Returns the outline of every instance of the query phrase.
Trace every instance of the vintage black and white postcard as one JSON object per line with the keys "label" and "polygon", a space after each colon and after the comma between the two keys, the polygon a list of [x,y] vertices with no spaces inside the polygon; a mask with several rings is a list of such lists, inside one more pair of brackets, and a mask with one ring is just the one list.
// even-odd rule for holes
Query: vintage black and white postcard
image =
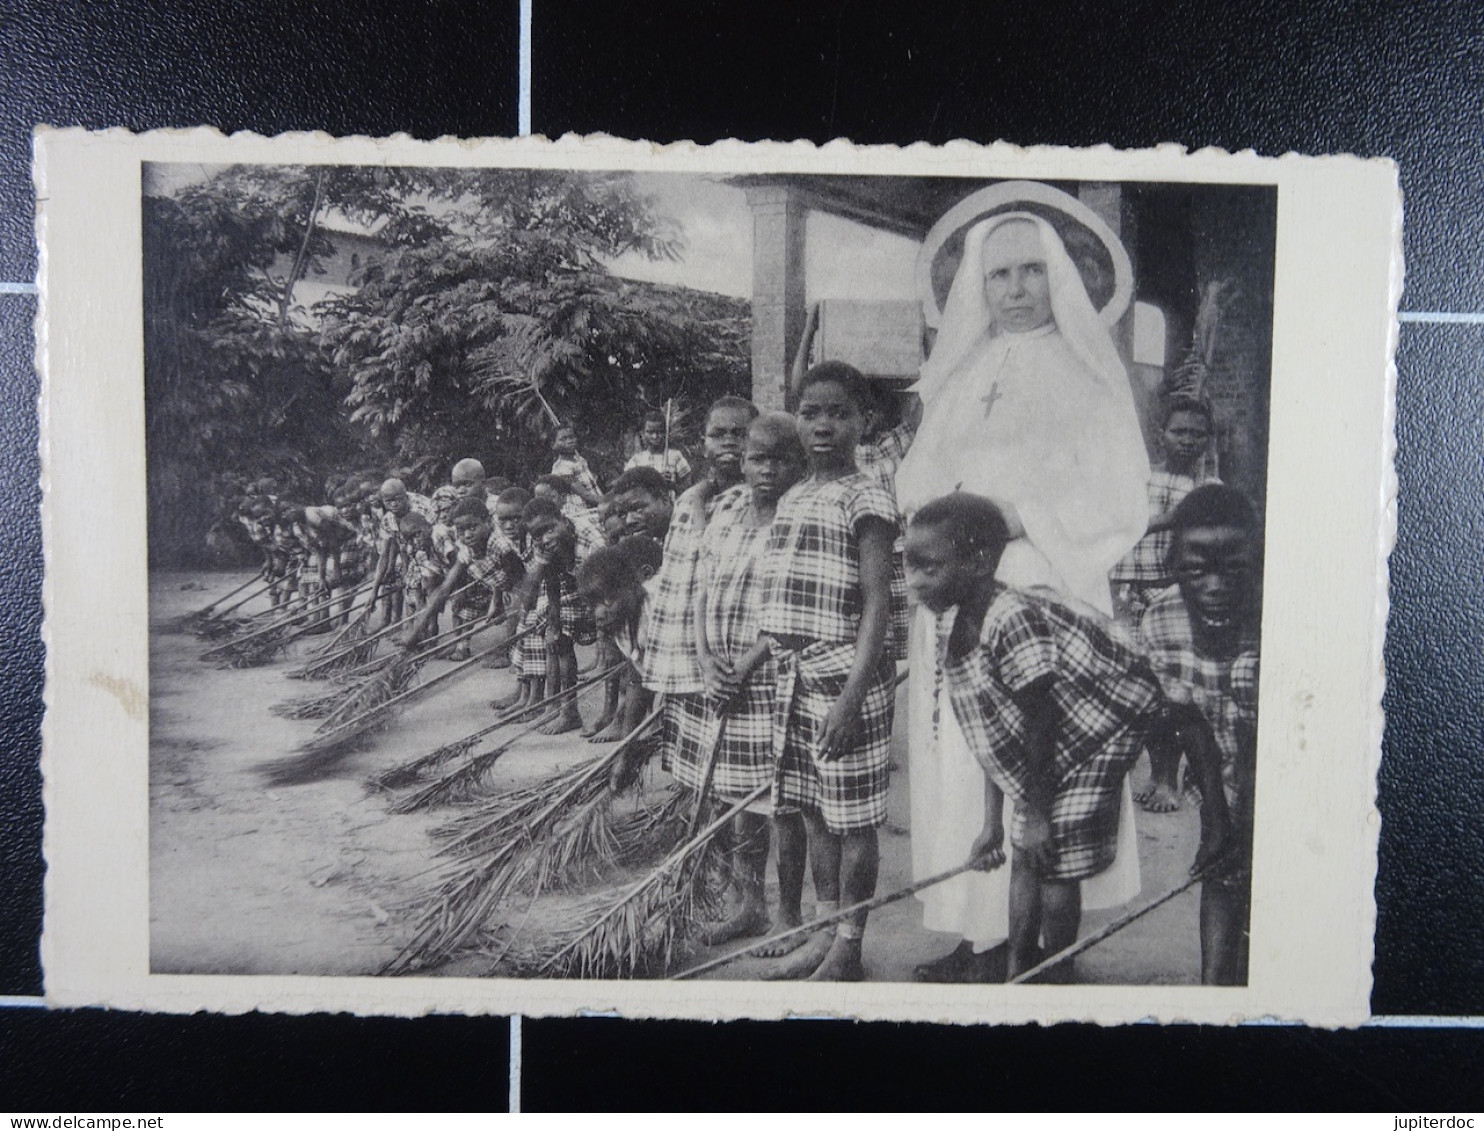
{"label": "vintage black and white postcard", "polygon": [[729,143],[661,146],[599,138],[462,141],[41,130],[37,136],[47,638],[45,976],[50,1002],[164,1010],[578,1013],[717,1018],[816,1015],[964,1022],[1290,1019],[1344,1026],[1369,1015],[1386,572],[1393,520],[1392,361],[1401,278],[1399,188],[1390,162],[1209,152]]}

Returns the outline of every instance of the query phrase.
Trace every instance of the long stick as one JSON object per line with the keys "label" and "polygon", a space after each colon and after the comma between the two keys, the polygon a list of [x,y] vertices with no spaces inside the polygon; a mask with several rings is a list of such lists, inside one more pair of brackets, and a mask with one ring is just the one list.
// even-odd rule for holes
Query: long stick
{"label": "long stick", "polygon": [[798,927],[757,940],[732,952],[670,976],[670,980],[684,980],[723,966],[773,943],[805,935],[838,923],[861,912],[868,912],[893,903],[980,866],[980,860],[974,859],[925,879],[919,880],[884,895],[879,895],[815,919]]}
{"label": "long stick", "polygon": [[[422,615],[425,610],[419,609],[411,613],[354,643],[334,651],[328,649],[319,655],[312,664],[306,665],[306,670],[323,664],[327,664],[353,652],[367,644],[380,639]],[[480,583],[477,579],[449,594],[450,598],[458,596]],[[507,619],[508,613],[496,619]],[[452,631],[464,626],[456,626]]]}
{"label": "long stick", "polygon": [[612,904],[607,911],[543,964],[542,972],[549,970],[627,905],[692,852],[715,835],[723,827],[747,807],[774,787],[770,780],[735,803],[668,857],[650,873],[634,885]]}
{"label": "long stick", "polygon": [[456,676],[464,673],[478,663],[506,647],[506,643],[502,642],[476,654],[423,683],[408,689],[323,733],[304,745],[304,751],[308,752],[326,744],[334,744],[336,731],[348,731],[372,717],[404,702],[413,697],[426,692]]}
{"label": "long stick", "polygon": [[[202,654],[201,659],[213,658],[219,652],[232,650],[249,641],[282,628],[297,624],[324,611],[318,605],[295,614],[284,616],[243,636],[238,637],[227,643],[213,648]],[[353,598],[360,595],[367,586],[364,584],[349,594]]]}
{"label": "long stick", "polygon": [[724,740],[726,721],[726,714],[718,710],[717,733],[708,752],[700,787],[698,791],[694,809],[687,827],[687,838],[694,836],[701,819],[710,791],[720,750]]}
{"label": "long stick", "polygon": [[[253,576],[243,583],[191,615],[200,618],[206,618],[216,616],[212,612],[216,607],[263,579],[266,566],[258,570]],[[232,610],[228,609],[221,612],[225,613]],[[251,597],[245,599],[243,603]],[[232,608],[237,608],[236,604]]]}
{"label": "long stick", "polygon": [[1008,984],[1022,984],[1060,963],[1072,958],[1121,930],[1145,915],[1173,899],[1204,879],[1205,873],[1203,869],[1150,902],[1139,907],[1112,921],[1093,934],[1078,940],[1063,950],[1046,958],[1008,981]]}

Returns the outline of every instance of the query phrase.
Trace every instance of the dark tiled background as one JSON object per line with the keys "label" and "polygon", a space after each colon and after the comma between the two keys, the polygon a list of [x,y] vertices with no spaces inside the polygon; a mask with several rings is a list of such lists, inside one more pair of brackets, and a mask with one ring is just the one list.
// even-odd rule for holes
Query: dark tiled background
{"label": "dark tiled background", "polygon": [[[1476,6],[1262,0],[1220,7],[1181,0],[1113,4],[913,5],[690,3],[591,6],[535,0],[533,124],[538,132],[599,131],[658,140],[846,136],[862,142],[999,138],[1026,143],[1251,147],[1262,153],[1344,151],[1397,158],[1407,199],[1408,310],[1483,311],[1484,15]],[[783,1026],[588,1021],[525,1022],[526,1107],[1095,1106],[1478,1107],[1484,1032],[1375,1029],[1338,1035],[1291,1029],[970,1029],[801,1022]],[[24,0],[0,7],[0,281],[34,276],[28,133],[38,122],[138,128],[214,124],[230,130],[486,135],[516,131],[516,4],[463,0],[201,4]],[[1484,579],[1481,575],[1484,326],[1403,326],[1398,393],[1400,528],[1393,569],[1374,1006],[1376,1013],[1484,1014]],[[507,1093],[504,1019],[189,1018],[0,1011],[0,1096],[7,1107],[296,1108],[498,1107]],[[29,298],[0,297],[0,903],[0,993],[37,993],[41,874],[37,729],[40,715],[39,550]]]}

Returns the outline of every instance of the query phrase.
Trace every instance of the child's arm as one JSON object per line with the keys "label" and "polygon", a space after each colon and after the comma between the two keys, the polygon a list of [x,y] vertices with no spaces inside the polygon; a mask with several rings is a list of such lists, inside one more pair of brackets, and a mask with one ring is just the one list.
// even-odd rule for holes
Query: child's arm
{"label": "child's arm", "polygon": [[581,463],[584,474],[571,476],[569,481],[573,492],[579,496],[588,507],[596,507],[601,500],[601,492],[583,482],[583,479],[588,479],[595,484],[596,480],[583,457],[577,456],[575,460]]}
{"label": "child's arm", "polygon": [[702,577],[696,587],[696,595],[693,603],[694,639],[697,655],[707,692],[714,698],[720,700],[729,698],[733,688],[730,682],[733,675],[732,669],[712,650],[706,628],[707,606],[706,586]]}
{"label": "child's arm", "polygon": [[885,647],[890,620],[891,557],[894,540],[893,526],[883,518],[868,515],[857,524],[859,575],[862,597],[862,608],[852,667],[840,695],[828,713],[820,739],[820,756],[828,761],[838,760],[849,751],[860,724],[860,713],[866,692],[879,666]]}
{"label": "child's arm", "polygon": [[1184,750],[1192,770],[1196,775],[1201,794],[1201,834],[1197,853],[1191,871],[1198,872],[1220,859],[1231,846],[1232,829],[1221,766],[1221,754],[1208,721],[1192,702],[1170,703],[1161,724],[1174,728],[1179,748]]}
{"label": "child's arm", "polygon": [[416,620],[408,631],[405,646],[411,648],[422,638],[429,624],[435,621],[449,597],[464,579],[467,573],[467,564],[460,558],[455,563],[439,587],[429,599]]}
{"label": "child's arm", "polygon": [[362,614],[362,620],[369,620],[381,595],[382,586],[394,560],[399,552],[398,539],[390,536],[384,545],[378,558],[377,566],[370,589],[370,598]]}
{"label": "child's arm", "polygon": [[1027,714],[1027,759],[1028,777],[1025,802],[1021,805],[1023,834],[1021,840],[1015,843],[1014,848],[1032,867],[1036,874],[1042,874],[1053,862],[1050,810],[1056,787],[1054,767],[1056,720],[1051,694],[1052,676],[1035,682],[1015,696]]}
{"label": "child's arm", "polygon": [[981,870],[990,871],[1000,867],[1005,863],[1003,815],[1003,793],[990,776],[986,773],[984,794],[985,824],[970,850],[970,859],[979,859]]}

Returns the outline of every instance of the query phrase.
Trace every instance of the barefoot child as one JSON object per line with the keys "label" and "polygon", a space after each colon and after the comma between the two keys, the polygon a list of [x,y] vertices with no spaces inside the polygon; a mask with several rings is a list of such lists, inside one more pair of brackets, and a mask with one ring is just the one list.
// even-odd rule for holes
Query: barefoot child
{"label": "barefoot child", "polygon": [[[774,779],[773,712],[777,675],[768,644],[760,635],[762,611],[759,571],[779,498],[803,476],[806,459],[793,418],[781,412],[762,415],[751,425],[743,467],[746,483],[720,494],[701,539],[696,590],[696,649],[708,693],[706,731],[690,751],[705,756],[714,746],[717,726],[724,728],[716,755],[711,785],[715,797],[733,802]],[[759,801],[758,810],[740,813],[732,830],[735,880],[741,905],[731,918],[708,931],[706,939],[711,945],[764,933],[770,927],[765,898],[765,872],[769,848],[769,822]],[[779,859],[780,888],[801,891],[805,862],[798,843]],[[694,790],[701,789],[706,767],[694,757],[672,759],[671,772],[680,783]],[[797,903],[786,913],[783,928],[799,926]]]}
{"label": "barefoot child", "polygon": [[[713,467],[705,488],[695,487],[684,496],[685,506],[674,508],[667,485],[656,471],[647,467],[626,472],[614,485],[615,509],[624,514],[632,537],[646,537],[663,546],[662,564],[651,585],[643,639],[645,688],[665,696],[662,742],[666,767],[674,773],[675,762],[699,762],[709,748],[705,736],[710,711],[706,702],[704,675],[696,653],[695,609],[700,538],[714,501],[707,492],[735,485],[741,478],[740,459],[747,428],[757,411],[749,402],[733,399],[715,404],[708,413],[705,444]],[[610,737],[619,737],[622,731],[614,727]]]}
{"label": "barefoot child", "polygon": [[[1135,625],[1153,600],[1176,582],[1169,563],[1171,535],[1170,528],[1176,505],[1200,484],[1220,481],[1204,474],[1202,467],[1214,431],[1210,408],[1204,401],[1188,396],[1175,395],[1165,403],[1160,438],[1164,467],[1151,472],[1148,488],[1150,518],[1147,533],[1111,572],[1116,607],[1128,622]],[[1148,812],[1174,812],[1180,805],[1178,783],[1179,755],[1176,751],[1172,762],[1168,750],[1150,748],[1150,784],[1134,797]]]}
{"label": "barefoot child", "polygon": [[[552,698],[577,684],[575,643],[592,641],[589,616],[578,595],[574,572],[577,566],[577,537],[571,521],[552,511],[546,502],[534,498],[525,511],[525,524],[536,549],[531,569],[521,587],[522,601],[534,619],[532,623],[544,625],[545,659],[545,698]],[[538,733],[556,735],[583,728],[575,696],[570,696],[555,706]]]}
{"label": "barefoot child", "polygon": [[[774,734],[780,764],[774,809],[801,812],[776,818],[781,853],[805,840],[812,865],[817,914],[869,899],[875,892],[879,855],[876,830],[886,819],[889,748],[894,708],[895,665],[889,652],[892,616],[892,548],[900,525],[895,501],[879,480],[857,470],[854,459],[869,395],[860,372],[843,363],[825,362],[809,371],[801,382],[797,431],[809,457],[810,475],[782,496],[771,529],[763,567],[762,630],[770,641],[778,671]],[[810,977],[816,980],[863,980],[861,951],[866,916],[860,912],[831,931],[817,933],[764,977]],[[781,889],[779,902],[786,920],[794,915],[801,892]]]}
{"label": "barefoot child", "polygon": [[657,471],[663,476],[672,492],[678,492],[685,487],[693,472],[689,463],[682,451],[670,444],[671,439],[665,414],[657,411],[651,411],[645,415],[640,434],[640,448],[625,464],[624,471],[642,467]]}
{"label": "barefoot child", "polygon": [[382,510],[378,533],[378,557],[372,589],[372,599],[363,616],[369,619],[373,609],[379,603],[382,609],[382,627],[388,626],[401,618],[404,591],[400,571],[399,525],[402,518],[411,513],[416,513],[430,520],[434,516],[431,500],[408,491],[401,479],[389,478],[381,486],[378,495]]}
{"label": "barefoot child", "polygon": [[[969,852],[991,868],[1004,864],[1003,793],[1014,801],[1009,916],[1009,978],[1075,942],[1081,918],[1081,880],[1107,870],[1116,853],[1123,782],[1161,708],[1160,689],[1146,660],[1114,637],[1105,621],[1053,597],[1049,590],[1017,591],[994,580],[1008,540],[1008,527],[998,507],[984,497],[958,492],[923,505],[908,528],[906,558],[909,584],[923,606],[942,617],[934,682],[935,718],[947,699],[971,750],[985,769],[985,826]],[[1057,968],[1057,981],[1071,980],[1070,963]]]}
{"label": "barefoot child", "polygon": [[[401,557],[397,567],[403,581],[403,614],[408,616],[425,609],[443,582],[447,571],[433,544],[433,526],[423,515],[409,513],[400,520],[398,539]],[[438,614],[435,610],[433,616],[435,621]]]}
{"label": "barefoot child", "polygon": [[606,544],[606,539],[594,514],[572,490],[570,482],[565,477],[554,475],[543,475],[536,478],[532,491],[533,497],[549,501],[557,507],[562,515],[570,520],[577,535],[579,561],[585,559],[588,554]]}
{"label": "barefoot child", "polygon": [[1167,699],[1166,722],[1150,745],[1163,744],[1176,761],[1183,750],[1199,776],[1202,802],[1202,842],[1197,869],[1230,851],[1201,885],[1202,983],[1235,986],[1246,982],[1257,702],[1259,526],[1253,510],[1238,490],[1212,483],[1191,492],[1176,508],[1170,524],[1170,566],[1178,585],[1155,599],[1140,622],[1140,635]]}

